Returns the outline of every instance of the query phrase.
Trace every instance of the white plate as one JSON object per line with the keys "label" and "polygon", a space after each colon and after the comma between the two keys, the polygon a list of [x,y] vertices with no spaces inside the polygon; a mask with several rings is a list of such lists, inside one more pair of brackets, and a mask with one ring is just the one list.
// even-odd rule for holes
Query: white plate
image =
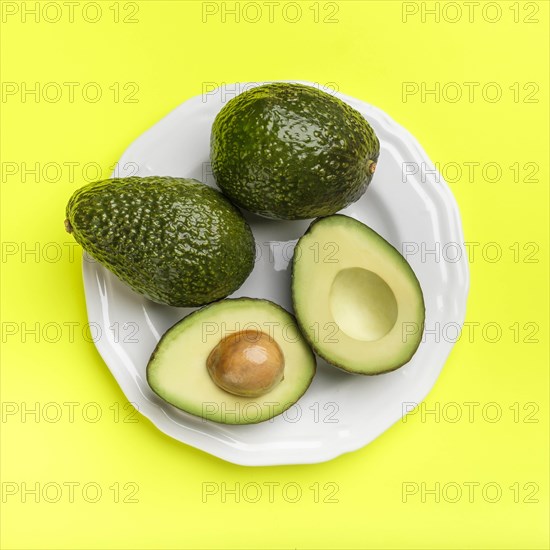
{"label": "white plate", "polygon": [[[407,257],[418,277],[424,292],[426,307],[426,329],[439,331],[438,337],[428,333],[412,360],[405,366],[391,373],[374,377],[349,375],[318,360],[318,372],[305,396],[284,415],[258,425],[238,426],[222,425],[196,418],[163,402],[149,389],[145,374],[148,359],[161,335],[173,324],[194,309],[159,306],[133,292],[102,266],[86,257],[82,264],[89,321],[95,327],[97,348],[128,399],[163,432],[178,440],[234,463],[245,465],[272,465],[322,462],[363,447],[400,419],[412,403],[421,403],[434,384],[452,347],[455,333],[464,320],[469,277],[459,212],[451,192],[413,136],[378,109],[355,99],[327,89],[363,114],[374,128],[381,142],[381,153],[375,177],[363,198],[343,212],[368,224],[401,251],[406,242]],[[239,93],[257,84],[228,85],[185,102],[138,138],[123,154],[114,175],[165,175],[196,178],[214,186],[209,166],[209,141],[212,122],[223,104]],[[258,246],[258,261],[250,277],[234,296],[267,297],[291,311],[289,262],[294,244],[310,225],[308,221],[271,221],[248,215]],[[420,253],[439,247],[440,257]],[[417,174],[403,178],[403,172],[413,172],[417,166]]]}

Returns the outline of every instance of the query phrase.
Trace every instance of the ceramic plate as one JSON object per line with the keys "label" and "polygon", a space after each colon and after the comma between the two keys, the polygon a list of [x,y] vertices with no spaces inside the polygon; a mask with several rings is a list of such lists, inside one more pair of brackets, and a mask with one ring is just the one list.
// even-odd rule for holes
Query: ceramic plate
{"label": "ceramic plate", "polygon": [[[416,403],[420,403],[434,384],[451,350],[454,338],[445,336],[444,331],[452,334],[464,321],[469,276],[459,212],[452,194],[414,137],[380,110],[362,101],[327,89],[364,115],[376,131],[381,143],[381,152],[375,176],[365,195],[356,203],[341,212],[368,224],[405,255],[419,278],[426,302],[426,336],[412,360],[397,371],[373,377],[349,375],[318,360],[318,370],[311,387],[301,399],[283,415],[261,424],[242,426],[227,426],[196,418],[165,403],[152,392],[146,381],[146,363],[159,338],[168,328],[194,309],[174,308],[153,303],[133,292],[102,266],[84,256],[83,273],[89,321],[100,330],[101,337],[96,339],[97,348],[129,401],[161,430],[175,439],[231,462],[244,465],[272,465],[322,462],[365,446],[397,421]],[[209,164],[209,143],[211,126],[216,115],[227,101],[258,82],[226,86],[186,101],[132,143],[119,161],[115,176],[165,175],[195,178],[215,186]],[[233,296],[263,297],[272,300],[291,311],[289,263],[295,243],[308,227],[309,221],[269,221],[247,214],[257,242],[257,261],[251,276]]]}

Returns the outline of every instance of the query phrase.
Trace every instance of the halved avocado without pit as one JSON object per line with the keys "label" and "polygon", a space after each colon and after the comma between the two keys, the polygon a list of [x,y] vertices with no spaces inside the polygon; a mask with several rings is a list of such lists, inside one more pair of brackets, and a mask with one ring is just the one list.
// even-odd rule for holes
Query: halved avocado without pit
{"label": "halved avocado without pit", "polygon": [[153,391],[170,404],[193,415],[224,424],[250,424],[265,421],[282,413],[296,402],[307,390],[316,371],[315,356],[300,332],[294,317],[281,307],[267,300],[247,298],[224,299],[190,314],[167,331],[156,346],[147,366],[147,380]]}
{"label": "halved avocado without pit", "polygon": [[407,363],[412,357],[420,344],[424,327],[425,309],[421,286],[412,268],[401,254],[381,236],[363,223],[344,215],[333,215],[315,221],[297,243],[293,259],[292,292],[295,315],[303,333],[317,354],[333,365],[353,373],[371,375],[392,371]]}

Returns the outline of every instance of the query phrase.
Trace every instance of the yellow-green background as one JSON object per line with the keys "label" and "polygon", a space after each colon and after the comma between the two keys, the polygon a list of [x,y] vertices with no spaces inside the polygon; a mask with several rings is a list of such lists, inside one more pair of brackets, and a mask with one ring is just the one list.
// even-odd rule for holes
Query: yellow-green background
{"label": "yellow-green background", "polygon": [[[67,169],[55,182],[2,174],[2,240],[10,250],[39,244],[39,254],[57,242],[65,250],[57,262],[18,253],[4,256],[2,266],[2,328],[78,322],[73,342],[65,330],[57,343],[54,328],[47,338],[2,334],[2,401],[28,404],[78,402],[73,423],[65,413],[57,423],[6,415],[2,420],[2,482],[23,483],[99,482],[104,494],[99,503],[87,503],[76,493],[75,502],[38,503],[4,495],[1,514],[1,547],[7,548],[548,548],[548,2],[519,3],[520,22],[514,22],[513,2],[499,2],[503,14],[498,22],[489,23],[478,5],[471,23],[465,10],[460,22],[421,20],[420,12],[403,23],[400,1],[361,1],[319,2],[321,19],[336,9],[335,23],[314,22],[313,2],[301,2],[303,14],[297,23],[286,23],[276,5],[274,22],[267,21],[267,7],[259,23],[220,21],[220,13],[203,22],[201,1],[137,1],[136,23],[114,23],[113,1],[100,2],[103,17],[96,23],[84,22],[78,5],[71,23],[66,10],[56,24],[4,14],[1,31],[1,78],[4,83],[79,82],[99,82],[105,96],[95,104],[65,96],[55,103],[12,95],[1,99],[2,163],[79,163],[72,183]],[[492,263],[478,253],[470,264],[472,282],[466,319],[473,323],[497,322],[502,328],[502,340],[491,344],[477,331],[472,343],[463,338],[454,349],[425,406],[431,408],[453,402],[497,403],[503,412],[500,422],[486,422],[479,407],[472,422],[423,421],[419,413],[396,425],[365,448],[324,464],[258,468],[237,467],[168,438],[141,416],[137,423],[114,422],[111,406],[126,400],[93,346],[80,335],[86,320],[79,251],[72,260],[64,243],[71,241],[63,229],[64,206],[72,191],[84,182],[79,175],[85,163],[100,163],[105,177],[126,146],[171,109],[203,91],[203,84],[276,79],[297,79],[336,84],[339,90],[382,108],[417,137],[431,158],[439,163],[498,162],[503,174],[499,182],[485,182],[478,168],[473,182],[466,174],[451,186],[460,207],[466,241],[499,243],[503,259]],[[287,503],[277,491],[274,502],[236,503],[230,495],[224,504],[218,496],[202,502],[202,482],[234,484],[252,482],[298,483],[304,492],[298,503]],[[402,99],[402,83],[480,82],[473,101]],[[402,503],[402,483],[435,484],[474,482],[481,484],[472,503],[465,493],[458,503],[412,497]],[[136,82],[138,103],[114,102],[110,87],[115,83]],[[112,483],[138,483],[137,503],[114,503]],[[512,163],[537,163],[537,182],[513,182]],[[338,484],[337,503],[316,503],[309,485]],[[510,325],[538,324],[537,343],[515,343]],[[537,103],[516,102],[509,86],[535,82]],[[510,246],[537,243],[536,263],[515,262]],[[522,486],[534,483],[538,490],[533,503],[514,502],[511,484]],[[481,485],[495,481],[504,490],[500,502],[488,504],[479,493]],[[501,100],[490,104],[480,93],[482,84],[495,81],[504,90]],[[97,424],[82,420],[82,404],[98,402],[104,416]],[[524,422],[527,409],[515,423],[511,405],[538,407],[531,423]],[[129,2],[119,2],[121,19],[134,11]]]}

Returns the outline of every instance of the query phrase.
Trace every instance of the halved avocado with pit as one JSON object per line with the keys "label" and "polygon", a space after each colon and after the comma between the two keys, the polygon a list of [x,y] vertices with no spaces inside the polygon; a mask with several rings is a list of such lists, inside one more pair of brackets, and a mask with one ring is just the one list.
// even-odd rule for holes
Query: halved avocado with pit
{"label": "halved avocado with pit", "polygon": [[413,269],[398,251],[380,235],[363,223],[344,215],[334,215],[316,220],[296,245],[293,261],[292,292],[295,315],[302,331],[317,354],[333,365],[349,372],[370,375],[392,371],[407,363],[412,357],[421,342],[425,315],[423,293]]}
{"label": "halved avocado with pit", "polygon": [[219,301],[194,312],[177,323],[165,333],[155,348],[147,367],[147,380],[153,391],[170,404],[191,414],[220,423],[231,424],[250,424],[265,421],[282,413],[291,406],[305,393],[315,373],[316,363],[314,355],[298,328],[295,318],[281,307],[267,300],[247,298],[238,298]]}

